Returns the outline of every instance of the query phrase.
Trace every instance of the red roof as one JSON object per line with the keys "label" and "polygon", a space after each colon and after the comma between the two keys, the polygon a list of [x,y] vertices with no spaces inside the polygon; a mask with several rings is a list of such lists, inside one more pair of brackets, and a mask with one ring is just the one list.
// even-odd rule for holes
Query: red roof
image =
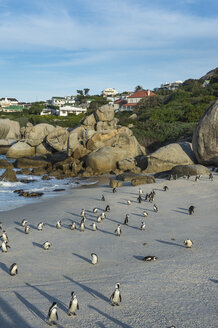
{"label": "red roof", "polygon": [[138,104],[136,103],[127,103],[122,106],[131,106],[129,107],[133,106],[136,106]]}
{"label": "red roof", "polygon": [[[148,90],[144,90],[140,91],[137,91],[135,92],[130,96],[127,98],[143,98],[148,96]],[[155,95],[151,90],[150,92],[150,96],[151,96]]]}
{"label": "red roof", "polygon": [[120,99],[116,101],[115,100],[114,104],[126,103],[126,100],[122,99]]}

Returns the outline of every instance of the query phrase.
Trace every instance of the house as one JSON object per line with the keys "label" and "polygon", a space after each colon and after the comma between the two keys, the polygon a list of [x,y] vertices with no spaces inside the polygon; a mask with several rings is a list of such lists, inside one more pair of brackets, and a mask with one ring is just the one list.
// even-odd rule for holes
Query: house
{"label": "house", "polygon": [[162,84],[161,84],[160,88],[156,88],[154,89],[155,91],[160,90],[173,90],[173,91],[177,89],[178,89],[178,88],[183,82],[180,80],[173,82],[166,82]]}
{"label": "house", "polygon": [[140,100],[146,97],[152,96],[155,95],[151,90],[140,90],[135,92],[131,95],[126,98],[126,103],[125,103],[121,105],[119,110],[124,111],[132,111],[136,108],[135,107]]}
{"label": "house", "polygon": [[68,114],[74,114],[79,115],[77,114],[85,113],[87,112],[87,108],[77,107],[68,105],[64,105],[64,106],[58,108],[60,109],[56,110],[56,115],[61,116],[68,116]]}
{"label": "house", "polygon": [[51,98],[50,103],[51,105],[59,107],[64,105],[67,104],[71,105],[75,104],[75,98],[77,97],[73,96],[67,96],[63,97],[52,97],[52,100]]}
{"label": "house", "polygon": [[11,98],[3,97],[5,98],[1,98],[0,101],[0,106],[3,107],[7,107],[13,105],[18,105],[18,100],[15,98]]}
{"label": "house", "polygon": [[22,112],[24,108],[23,106],[19,105],[8,105],[10,106],[3,107],[0,109],[4,112]]}
{"label": "house", "polygon": [[107,88],[102,91],[102,96],[105,97],[112,97],[116,95],[117,94],[119,93],[115,90],[117,89],[111,88]]}

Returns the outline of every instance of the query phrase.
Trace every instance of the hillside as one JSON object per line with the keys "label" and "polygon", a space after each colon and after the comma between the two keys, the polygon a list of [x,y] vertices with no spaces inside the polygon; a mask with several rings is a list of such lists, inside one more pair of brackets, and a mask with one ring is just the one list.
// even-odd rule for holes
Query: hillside
{"label": "hillside", "polygon": [[148,150],[152,151],[162,145],[175,141],[187,139],[191,140],[192,134],[196,124],[205,111],[218,96],[218,67],[212,71],[208,72],[205,76],[199,79],[187,79],[176,91],[162,90],[157,91],[155,96],[143,99],[138,104],[135,112],[137,115],[137,120],[130,119],[132,113],[128,112],[122,112],[117,114],[119,120],[122,125],[132,126],[131,127],[140,144],[148,148]]}

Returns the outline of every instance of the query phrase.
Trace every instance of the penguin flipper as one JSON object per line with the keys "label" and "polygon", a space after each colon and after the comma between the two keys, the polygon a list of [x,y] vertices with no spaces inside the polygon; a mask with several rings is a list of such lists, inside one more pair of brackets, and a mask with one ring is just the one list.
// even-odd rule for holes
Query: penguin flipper
{"label": "penguin flipper", "polygon": [[77,308],[79,311],[79,303],[77,303]]}
{"label": "penguin flipper", "polygon": [[121,292],[119,295],[120,302],[122,302]]}
{"label": "penguin flipper", "polygon": [[111,302],[114,297],[114,291],[110,297]]}

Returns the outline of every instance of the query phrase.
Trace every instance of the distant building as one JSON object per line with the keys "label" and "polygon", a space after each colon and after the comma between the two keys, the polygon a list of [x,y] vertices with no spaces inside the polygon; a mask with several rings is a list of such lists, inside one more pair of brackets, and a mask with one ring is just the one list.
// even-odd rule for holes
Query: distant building
{"label": "distant building", "polygon": [[1,98],[0,101],[0,106],[3,107],[7,107],[13,105],[18,105],[18,100],[15,98],[11,98],[3,97],[5,98]]}
{"label": "distant building", "polygon": [[22,112],[24,108],[22,105],[11,105],[9,106],[3,107],[0,109],[4,112]]}
{"label": "distant building", "polygon": [[60,109],[56,110],[56,115],[61,116],[68,116],[68,114],[73,114],[77,115],[82,113],[86,113],[87,112],[87,108],[78,107],[67,105],[63,106],[58,108]]}
{"label": "distant building", "polygon": [[77,97],[73,96],[67,96],[63,97],[52,97],[52,100],[51,98],[50,103],[51,105],[59,107],[64,105],[67,104],[74,105],[75,103],[75,98]]}
{"label": "distant building", "polygon": [[124,111],[132,111],[136,108],[135,107],[140,100],[146,97],[152,96],[155,95],[151,90],[140,90],[142,91],[137,91],[135,92],[131,95],[126,98],[126,103],[122,104],[119,110]]}
{"label": "distant building", "polygon": [[180,80],[173,82],[166,82],[162,84],[161,85],[159,88],[155,88],[154,91],[161,90],[176,90],[183,82]]}
{"label": "distant building", "polygon": [[105,97],[112,97],[116,95],[117,94],[119,93],[113,88],[107,88],[102,91],[102,96]]}

